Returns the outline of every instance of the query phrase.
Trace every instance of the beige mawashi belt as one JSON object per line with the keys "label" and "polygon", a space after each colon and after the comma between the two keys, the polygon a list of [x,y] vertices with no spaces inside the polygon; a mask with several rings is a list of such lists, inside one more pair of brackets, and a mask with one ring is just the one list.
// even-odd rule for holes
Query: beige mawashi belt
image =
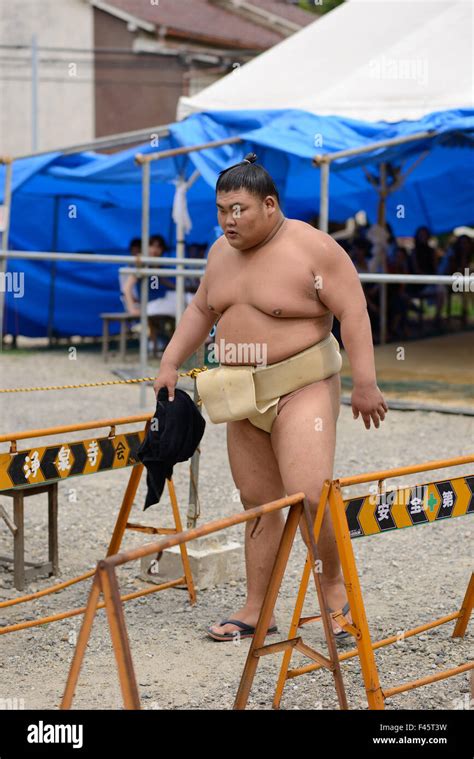
{"label": "beige mawashi belt", "polygon": [[266,412],[273,406],[277,405],[280,397],[313,382],[329,377],[341,370],[342,360],[337,339],[331,334],[322,341],[282,361],[266,366],[237,366],[225,365],[200,373],[196,378],[198,393],[212,422],[218,423],[248,418]]}

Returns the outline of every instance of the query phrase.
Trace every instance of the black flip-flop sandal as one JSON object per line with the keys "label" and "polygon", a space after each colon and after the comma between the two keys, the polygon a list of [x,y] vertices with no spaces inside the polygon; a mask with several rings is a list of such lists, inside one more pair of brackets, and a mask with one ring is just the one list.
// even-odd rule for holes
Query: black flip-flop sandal
{"label": "black flip-flop sandal", "polygon": [[[208,635],[215,640],[220,641],[232,641],[236,639],[253,637],[256,628],[239,620],[233,619],[228,619],[220,621],[220,626],[227,624],[233,624],[241,628],[242,632],[238,630],[221,634],[213,632],[210,627],[207,630]],[[267,630],[267,635],[279,632],[277,626],[273,626]]]}

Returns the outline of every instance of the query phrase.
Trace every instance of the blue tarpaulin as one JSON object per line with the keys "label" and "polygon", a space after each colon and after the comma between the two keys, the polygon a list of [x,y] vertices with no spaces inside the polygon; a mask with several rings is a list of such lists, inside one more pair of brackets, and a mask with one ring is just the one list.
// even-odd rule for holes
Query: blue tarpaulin
{"label": "blue tarpaulin", "polygon": [[[193,225],[186,242],[210,245],[215,238],[216,217],[214,187],[220,170],[240,160],[246,152],[255,151],[259,161],[273,176],[278,187],[284,213],[289,217],[307,220],[319,213],[320,173],[312,164],[313,155],[360,147],[395,137],[435,131],[435,136],[332,162],[329,189],[329,219],[343,221],[362,208],[374,222],[379,198],[367,179],[366,172],[374,173],[382,160],[408,175],[401,188],[387,198],[386,215],[396,235],[412,235],[419,224],[426,224],[437,234],[474,221],[474,108],[431,113],[418,121],[389,122],[364,122],[337,116],[318,116],[297,110],[221,112],[199,113],[169,126],[169,136],[159,138],[159,146],[147,144],[110,155],[87,152],[74,155],[53,154],[14,161],[10,245],[12,249],[110,253],[126,253],[130,239],[141,235],[141,169],[134,160],[136,154],[160,151],[238,136],[242,142],[171,157],[151,163],[150,232],[162,234],[174,251],[175,229],[171,214],[177,176],[190,177],[197,167],[201,175],[188,192],[188,209]],[[24,295],[20,299],[7,291],[5,332],[41,337],[48,333],[48,323],[56,335],[99,335],[101,328],[99,313],[123,309],[119,298],[118,265],[8,260],[8,272],[24,272]],[[4,167],[0,167],[0,187],[3,193]]]}

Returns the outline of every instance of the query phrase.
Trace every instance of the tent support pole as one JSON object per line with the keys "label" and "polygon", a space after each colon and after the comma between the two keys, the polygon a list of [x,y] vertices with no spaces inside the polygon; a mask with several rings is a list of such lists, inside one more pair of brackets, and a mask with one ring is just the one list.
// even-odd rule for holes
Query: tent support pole
{"label": "tent support pole", "polygon": [[[47,330],[49,347],[51,348],[53,344],[54,332],[54,318],[55,296],[55,285],[57,265],[57,261],[53,260],[51,264],[50,275],[50,284],[48,310],[48,325]],[[58,226],[59,204],[60,200],[57,194],[54,199],[53,226],[52,251],[57,251],[58,245]]]}
{"label": "tent support pole", "polygon": [[[4,201],[4,223],[1,232],[1,237],[2,243],[1,245],[2,253],[7,251],[8,245],[10,221],[11,199],[11,189],[12,171],[13,163],[12,159],[6,157],[0,158],[0,163],[5,164]],[[3,346],[4,312],[5,300],[7,259],[2,255],[0,258],[0,279],[4,281],[0,283],[0,352]]]}
{"label": "tent support pole", "polygon": [[320,164],[320,200],[319,223],[319,229],[324,232],[328,232],[329,197],[329,178],[330,164],[329,160],[322,160]]}
{"label": "tent support pole", "polygon": [[[378,225],[385,229],[386,213],[386,198],[388,193],[387,188],[387,164],[383,161],[380,166],[380,186],[379,195],[378,218]],[[380,285],[380,344],[383,345],[386,343],[387,335],[387,284],[383,282]],[[386,263],[386,252],[384,249],[382,257],[382,272],[386,273],[387,268]]]}
{"label": "tent support pole", "polygon": [[[148,292],[148,278],[143,276],[140,280],[141,297],[140,300],[140,321],[141,325],[140,336],[140,376],[146,376],[148,356],[148,325],[147,314]],[[149,249],[149,230],[150,200],[150,163],[147,161],[142,164],[142,217],[141,240],[141,255],[148,255]],[[146,387],[145,383],[141,383],[140,388],[140,408],[144,408],[146,399]]]}
{"label": "tent support pole", "polygon": [[[175,329],[176,329],[184,311],[185,305],[185,281],[184,277],[176,277],[176,302],[175,325]],[[184,227],[181,219],[179,219],[176,224],[176,258],[177,262],[176,267],[180,271],[182,268],[179,264],[185,257],[185,238]]]}
{"label": "tent support pole", "polygon": [[[182,218],[176,222],[176,267],[180,272],[183,267],[181,262],[185,261],[185,238],[186,234]],[[175,323],[176,328],[186,308],[185,293],[185,277],[177,277],[176,282],[176,300]],[[185,190],[186,194],[195,182],[200,177],[200,172],[196,169],[187,181],[186,181],[183,173],[182,180],[185,185]]]}

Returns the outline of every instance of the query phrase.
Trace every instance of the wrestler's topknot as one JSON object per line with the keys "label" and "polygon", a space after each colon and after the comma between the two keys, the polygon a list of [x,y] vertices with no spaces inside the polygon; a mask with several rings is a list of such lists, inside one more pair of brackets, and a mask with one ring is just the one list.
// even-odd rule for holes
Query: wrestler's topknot
{"label": "wrestler's topknot", "polygon": [[271,176],[262,166],[256,164],[257,156],[255,153],[248,153],[242,161],[220,172],[216,185],[216,194],[220,192],[224,193],[244,189],[262,200],[269,195],[275,196],[279,204],[280,202],[279,193]]}

